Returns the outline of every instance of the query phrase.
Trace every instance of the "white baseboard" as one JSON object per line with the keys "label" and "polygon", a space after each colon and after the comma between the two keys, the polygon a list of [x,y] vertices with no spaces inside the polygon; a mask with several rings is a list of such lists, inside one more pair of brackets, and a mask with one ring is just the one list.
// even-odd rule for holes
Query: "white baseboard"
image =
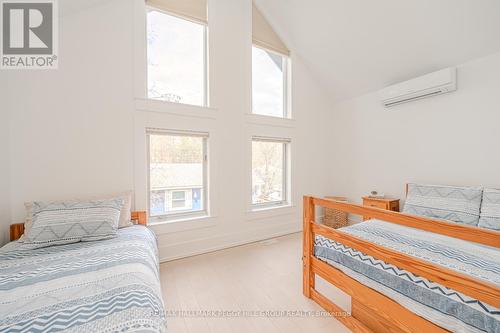
{"label": "white baseboard", "polygon": [[160,262],[165,262],[220,250],[277,237],[283,236],[302,231],[302,223],[294,222],[296,223],[290,223],[277,225],[273,225],[253,230],[228,234],[202,239],[195,240],[187,242],[174,244],[169,246],[162,246],[159,243]]}

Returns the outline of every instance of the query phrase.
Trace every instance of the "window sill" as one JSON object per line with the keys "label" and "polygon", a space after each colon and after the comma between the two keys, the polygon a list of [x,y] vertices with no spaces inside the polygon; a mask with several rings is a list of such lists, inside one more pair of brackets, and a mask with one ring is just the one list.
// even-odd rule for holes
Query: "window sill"
{"label": "window sill", "polygon": [[258,208],[247,211],[246,216],[246,220],[259,220],[271,218],[279,216],[292,215],[296,213],[296,206],[288,204],[277,206]]}
{"label": "window sill", "polygon": [[253,124],[271,126],[292,128],[296,126],[294,119],[263,115],[250,113],[245,114],[246,122]]}
{"label": "window sill", "polygon": [[186,217],[173,220],[160,221],[154,223],[148,224],[148,227],[152,229],[157,235],[172,233],[180,232],[197,229],[212,227],[216,225],[216,218],[213,216],[202,215],[204,216]]}
{"label": "window sill", "polygon": [[180,116],[201,118],[210,119],[216,119],[217,109],[214,108],[170,102],[152,99],[136,98],[135,101],[135,107],[136,111],[151,112],[155,112],[171,114]]}

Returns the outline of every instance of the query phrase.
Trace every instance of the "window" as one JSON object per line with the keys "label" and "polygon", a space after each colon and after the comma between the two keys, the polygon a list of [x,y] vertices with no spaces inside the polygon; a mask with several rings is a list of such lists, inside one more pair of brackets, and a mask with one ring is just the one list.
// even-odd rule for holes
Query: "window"
{"label": "window", "polygon": [[170,132],[158,130],[148,130],[149,154],[149,214],[152,222],[166,221],[183,217],[201,216],[207,214],[207,143],[208,137],[207,133],[175,132]]}
{"label": "window", "polygon": [[252,141],[252,204],[254,208],[263,208],[267,206],[275,206],[288,204],[288,192],[289,187],[288,180],[288,150],[289,140],[283,139],[253,138]]}
{"label": "window", "polygon": [[185,209],[186,207],[186,191],[173,191],[172,194],[172,208],[175,209]]}
{"label": "window", "polygon": [[258,114],[285,118],[288,117],[287,106],[287,72],[288,64],[287,57],[264,49],[253,46],[252,49],[252,93],[253,113]]}
{"label": "window", "polygon": [[172,102],[202,106],[207,106],[206,43],[207,28],[205,24],[170,15],[165,12],[149,7],[147,14],[147,52],[148,98]]}

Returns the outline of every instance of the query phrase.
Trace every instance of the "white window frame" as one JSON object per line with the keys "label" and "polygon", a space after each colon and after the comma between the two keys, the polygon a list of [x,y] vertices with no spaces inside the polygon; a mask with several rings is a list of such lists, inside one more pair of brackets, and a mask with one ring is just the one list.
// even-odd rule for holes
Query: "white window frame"
{"label": "white window frame", "polygon": [[[290,201],[291,193],[290,195],[291,181],[291,140],[287,138],[278,138],[257,136],[253,136],[251,139],[252,143],[255,142],[267,142],[278,143],[282,144],[283,148],[283,171],[282,178],[283,186],[282,191],[283,195],[282,200],[272,202],[260,203],[254,203],[252,193],[254,187],[253,180],[253,165],[250,166],[250,175],[251,179],[250,194],[250,206],[253,211],[271,208],[277,208],[286,206],[290,206]],[[251,153],[252,157],[250,161],[251,164],[253,160],[253,143],[251,146]]]}
{"label": "white window frame", "polygon": [[[151,128],[146,128],[147,170],[147,201],[148,223],[153,224],[172,221],[185,220],[200,217],[205,217],[209,216],[209,201],[208,178],[208,156],[209,134],[205,132],[183,131],[170,130]],[[180,136],[197,137],[203,138],[203,169],[202,173],[203,181],[203,189],[201,192],[203,205],[201,210],[197,211],[176,210],[166,214],[162,215],[151,216],[151,194],[150,171],[151,156],[150,151],[150,135]]]}
{"label": "white window frame", "polygon": [[[171,16],[193,23],[203,26],[204,31],[203,36],[204,39],[203,44],[203,55],[204,69],[203,74],[204,78],[203,83],[203,92],[204,96],[202,105],[192,105],[196,106],[208,108],[209,106],[209,88],[208,53],[208,24],[203,22],[198,21],[169,12],[163,9],[157,8],[152,6],[146,5],[145,20],[147,25],[147,15],[149,11],[157,11],[165,14]],[[147,60],[148,59],[147,54],[148,50],[147,43],[148,34],[147,36],[147,30],[146,28],[145,42],[146,48],[145,52],[146,52],[145,76],[146,92],[146,99],[157,100],[149,97],[149,92],[148,87],[149,81],[148,77],[149,71]],[[184,105],[191,105],[193,104],[181,103],[169,102],[172,103]]]}
{"label": "white window frame", "polygon": [[[171,196],[172,194],[171,205],[171,209],[174,210],[186,210],[187,200],[188,202],[186,194],[187,190],[172,190]],[[174,199],[174,193],[181,193],[183,194],[183,198],[181,199]],[[183,202],[183,205],[180,207],[174,207],[173,204],[175,202]]]}
{"label": "white window frame", "polygon": [[[291,119],[290,100],[290,94],[291,90],[289,86],[290,82],[291,62],[289,56],[274,51],[254,44],[251,46],[257,48],[267,52],[275,54],[283,58],[282,70],[283,72],[283,113],[281,116],[267,115],[259,113],[256,113],[253,104],[253,87],[252,90],[252,114],[260,116],[271,117],[281,119]],[[252,59],[252,68],[253,66],[253,57]],[[253,74],[252,79],[253,81]]]}

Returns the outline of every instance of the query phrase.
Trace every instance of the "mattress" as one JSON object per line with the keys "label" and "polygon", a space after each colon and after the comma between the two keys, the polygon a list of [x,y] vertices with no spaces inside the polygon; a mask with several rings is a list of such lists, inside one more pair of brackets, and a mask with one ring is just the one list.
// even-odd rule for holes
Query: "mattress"
{"label": "mattress", "polygon": [[120,229],[116,238],[105,240],[56,246],[33,250],[22,250],[17,242],[12,242],[0,249],[0,332],[126,332],[130,331],[159,332],[165,331],[165,316],[160,287],[159,268],[156,239],[152,231],[142,226],[134,226]]}
{"label": "mattress", "polygon": [[[341,270],[358,281],[382,293],[421,316],[453,332],[500,332],[500,311],[496,308],[439,284],[433,282],[322,236],[317,235],[315,239],[315,256]],[[500,285],[500,250],[495,248],[377,220],[369,221],[340,229],[345,233],[406,254],[413,256],[490,283]]]}

